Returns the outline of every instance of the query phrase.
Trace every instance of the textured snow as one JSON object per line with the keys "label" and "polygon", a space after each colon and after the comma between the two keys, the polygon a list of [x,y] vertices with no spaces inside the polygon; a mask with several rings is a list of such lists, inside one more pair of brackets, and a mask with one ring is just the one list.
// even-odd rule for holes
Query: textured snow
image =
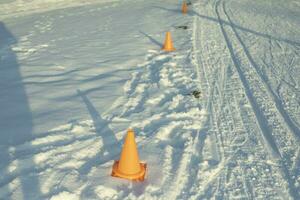
{"label": "textured snow", "polygon": [[[89,199],[114,200],[157,199],[300,199],[300,37],[300,5],[298,1],[200,0],[192,1],[188,14],[181,15],[181,1],[161,0],[156,1],[132,0],[123,1],[113,0],[31,0],[5,0],[0,3],[0,199],[63,200]],[[111,177],[111,166],[119,157],[124,137],[129,126],[135,130],[140,160],[147,163],[147,176],[145,182],[134,182]],[[167,53],[161,50],[166,31],[171,31],[176,51]],[[201,91],[200,98],[193,96],[192,91]],[[187,31],[177,26],[188,26]]]}

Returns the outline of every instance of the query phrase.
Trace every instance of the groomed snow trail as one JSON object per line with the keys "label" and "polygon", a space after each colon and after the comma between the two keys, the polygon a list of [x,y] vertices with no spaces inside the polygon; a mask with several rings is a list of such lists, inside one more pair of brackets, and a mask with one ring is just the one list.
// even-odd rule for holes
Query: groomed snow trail
{"label": "groomed snow trail", "polygon": [[[30,66],[22,70],[26,92],[34,96],[45,94],[42,90],[46,89],[56,96],[46,101],[30,98],[28,103],[33,112],[49,113],[36,121],[47,123],[36,130],[42,130],[67,117],[64,124],[50,130],[33,134],[24,141],[7,145],[0,144],[0,156],[5,162],[0,165],[0,199],[47,199],[52,200],[65,199],[125,199],[129,200],[142,199],[148,200],[155,199],[270,199],[275,200],[300,199],[300,58],[300,36],[299,22],[296,18],[300,5],[292,1],[286,3],[275,0],[277,5],[267,2],[243,0],[201,0],[193,1],[186,16],[180,14],[180,5],[168,0],[153,4],[142,0],[118,1],[111,3],[98,2],[90,6],[81,1],[72,0],[73,6],[82,6],[67,9],[68,14],[56,9],[70,7],[58,0],[59,6],[55,8],[53,2],[49,2],[51,12],[35,22],[35,29],[28,36],[21,36],[20,44],[0,49],[8,55],[16,53],[21,66]],[[147,162],[148,170],[147,179],[140,183],[110,177],[113,161],[118,159],[125,134],[128,127],[134,128],[141,161]],[[58,54],[66,53],[63,60],[58,60],[53,69],[64,71],[50,75],[30,70],[30,67],[37,67],[46,58],[43,52],[49,48],[50,59],[57,58]],[[170,28],[177,51],[167,53],[160,50],[164,34]],[[72,23],[75,17],[81,17],[80,25],[85,26],[85,31],[81,32],[77,28],[73,35],[69,32],[77,26]],[[10,3],[1,9],[7,12],[2,15],[10,20],[9,9],[14,4]],[[45,105],[55,106],[61,100],[61,111],[46,109]],[[25,11],[19,10],[17,16],[22,19],[22,15],[30,15],[31,10],[29,6]],[[42,45],[34,45],[29,42],[35,35]],[[198,99],[189,93],[199,89],[202,96]],[[96,16],[106,22],[101,25],[92,19]],[[50,43],[43,44],[44,37],[53,37]],[[68,33],[58,31],[57,27],[63,27]],[[175,28],[186,24],[187,30]],[[127,13],[129,8],[135,11],[135,15]],[[38,1],[32,1],[32,5],[41,6]],[[16,23],[12,18],[9,23],[11,27]],[[116,32],[119,27],[124,29],[123,33]],[[94,68],[95,64],[108,67]],[[30,17],[25,17],[27,23],[31,23]],[[63,87],[62,91],[57,91],[57,86]],[[47,116],[55,122],[47,122]],[[75,118],[68,117],[77,114]],[[70,58],[72,63],[66,62]]]}
{"label": "groomed snow trail", "polygon": [[[208,1],[199,3],[194,9],[194,33],[193,37],[194,43],[194,64],[198,73],[198,77],[201,84],[201,88],[205,88],[206,99],[204,103],[207,107],[209,119],[208,132],[216,137],[210,140],[215,142],[216,150],[221,161],[223,170],[219,170],[221,164],[216,164],[216,172],[206,181],[201,181],[204,171],[199,171],[199,181],[191,189],[195,194],[191,194],[193,199],[211,198],[228,199],[299,199],[299,173],[295,171],[295,167],[299,162],[299,128],[298,124],[299,104],[294,105],[296,110],[292,111],[284,107],[283,102],[270,80],[275,78],[266,73],[267,69],[261,68],[251,53],[257,53],[256,49],[250,51],[244,41],[245,39],[248,44],[260,46],[266,44],[257,42],[267,38],[267,43],[274,40],[292,51],[291,60],[298,59],[291,68],[299,66],[299,56],[297,52],[299,48],[299,43],[276,38],[268,34],[262,34],[234,23],[229,14],[233,12],[235,16],[242,16],[238,9],[227,11],[227,4],[234,5],[234,1]],[[266,22],[272,23],[271,19],[263,21],[257,20],[253,21],[264,28]],[[285,100],[290,103],[295,101],[294,97]],[[262,55],[272,53],[268,48]],[[293,97],[299,95],[298,91],[294,90]],[[261,61],[266,62],[266,56]]]}

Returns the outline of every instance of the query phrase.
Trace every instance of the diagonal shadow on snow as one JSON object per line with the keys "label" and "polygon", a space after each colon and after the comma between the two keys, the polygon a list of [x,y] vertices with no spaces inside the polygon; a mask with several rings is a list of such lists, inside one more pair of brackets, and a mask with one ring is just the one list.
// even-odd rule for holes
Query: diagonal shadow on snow
{"label": "diagonal shadow on snow", "polygon": [[78,95],[80,96],[85,104],[94,124],[96,134],[102,138],[103,146],[103,148],[92,158],[87,161],[84,165],[80,167],[79,172],[82,173],[86,174],[90,171],[92,167],[102,164],[114,158],[119,154],[120,150],[120,146],[119,142],[115,136],[114,132],[109,128],[108,123],[107,121],[103,119],[96,109],[92,103],[87,97],[83,91],[77,90]]}
{"label": "diagonal shadow on snow", "polygon": [[[11,181],[17,181],[20,183],[21,195],[25,199],[30,199],[32,200],[41,198],[40,186],[37,174],[34,171],[35,163],[33,157],[26,158],[26,164],[21,160],[13,160],[10,156],[9,152],[9,148],[22,143],[29,141],[33,138],[32,132],[33,128],[32,114],[30,108],[22,76],[21,77],[20,67],[17,58],[17,56],[12,49],[13,45],[17,44],[17,40],[13,34],[7,29],[5,24],[0,21],[0,82],[0,161],[0,186],[0,191],[4,192],[0,195],[0,199],[4,199],[8,200],[11,199],[12,188],[10,188]],[[13,161],[17,162],[15,170],[9,170],[10,165]],[[25,164],[33,167],[25,171],[20,171]],[[13,175],[17,173],[17,176]]]}
{"label": "diagonal shadow on snow", "polygon": [[139,31],[139,32],[148,38],[151,42],[155,44],[161,48],[162,48],[163,44],[162,46],[162,43],[159,42],[149,35],[143,32],[144,31]]}
{"label": "diagonal shadow on snow", "polygon": [[180,8],[176,9],[165,8],[160,6],[154,6],[152,7],[156,8],[170,12],[171,12],[179,14],[182,12]]}

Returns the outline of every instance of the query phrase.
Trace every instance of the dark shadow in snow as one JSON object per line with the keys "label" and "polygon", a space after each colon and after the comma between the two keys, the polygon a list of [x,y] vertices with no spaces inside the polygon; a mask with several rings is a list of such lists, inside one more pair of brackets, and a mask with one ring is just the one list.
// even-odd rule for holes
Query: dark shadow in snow
{"label": "dark shadow in snow", "polygon": [[[33,157],[27,157],[26,162],[21,160],[17,161],[18,165],[16,171],[21,170],[22,165],[33,166],[27,170],[14,173],[9,173],[7,168],[12,161],[12,159],[9,154],[8,147],[17,145],[26,141],[30,141],[33,137],[32,132],[33,127],[32,116],[28,101],[28,98],[25,89],[16,55],[12,49],[12,45],[16,44],[17,40],[11,32],[6,27],[4,23],[0,21],[0,101],[0,160],[0,172],[5,173],[0,175],[0,188],[7,188],[8,195],[10,192],[8,184],[16,178],[19,178],[21,191],[24,199],[32,199],[32,200],[40,198],[39,180],[37,176],[34,172],[35,163],[34,162]],[[12,197],[2,197],[9,200]]]}
{"label": "dark shadow in snow", "polygon": [[[224,24],[222,25],[232,26],[235,28],[245,32],[253,34],[257,36],[263,37],[267,39],[279,41],[280,42],[284,42],[289,44],[293,46],[300,46],[300,42],[287,39],[279,37],[276,37],[269,34],[263,33],[243,27],[234,23],[231,23],[222,19],[220,19],[220,23]],[[196,15],[203,19],[204,19],[217,23],[219,23],[218,19],[208,16],[202,15],[192,10],[187,14],[192,15]]]}
{"label": "dark shadow in snow", "polygon": [[140,32],[140,33],[147,37],[151,42],[155,44],[161,48],[162,48],[163,45],[161,45],[163,44],[159,42],[149,35],[141,31]]}
{"label": "dark shadow in snow", "polygon": [[187,30],[188,28],[188,26],[186,25],[181,25],[177,26],[173,26],[174,28],[179,29]]}
{"label": "dark shadow in snow", "polygon": [[95,129],[96,134],[102,138],[103,146],[100,152],[90,159],[82,166],[80,167],[79,172],[82,173],[86,174],[90,171],[92,167],[102,164],[113,159],[117,159],[117,157],[116,157],[120,152],[120,146],[119,142],[115,136],[115,133],[109,128],[108,124],[109,122],[102,118],[92,103],[87,97],[83,91],[77,90],[78,95],[80,96],[85,104],[88,111],[93,121],[93,122]]}
{"label": "dark shadow in snow", "polygon": [[134,195],[138,197],[145,193],[145,191],[146,187],[150,184],[146,178],[143,182],[133,182],[132,187],[132,191]]}
{"label": "dark shadow in snow", "polygon": [[177,14],[181,14],[181,12],[182,12],[180,8],[176,9],[165,8],[160,6],[154,6],[152,7],[156,8],[170,12],[177,13]]}
{"label": "dark shadow in snow", "polygon": [[148,182],[148,179],[146,179],[142,182],[129,181],[129,180],[122,179],[123,183],[124,184],[119,184],[116,188],[117,191],[122,191],[123,195],[121,196],[126,197],[132,194],[137,197],[139,197],[144,194],[145,194],[145,190],[148,185],[150,185],[150,182]]}

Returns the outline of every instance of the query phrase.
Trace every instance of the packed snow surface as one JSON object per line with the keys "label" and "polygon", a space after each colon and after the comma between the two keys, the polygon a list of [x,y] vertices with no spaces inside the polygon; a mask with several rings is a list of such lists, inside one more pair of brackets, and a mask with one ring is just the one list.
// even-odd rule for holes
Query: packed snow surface
{"label": "packed snow surface", "polygon": [[[42,200],[113,199],[117,200],[152,199],[270,199],[275,200],[300,199],[300,2],[295,0],[274,0],[270,1],[252,0],[193,0],[186,15],[181,14],[181,1],[163,0],[152,1],[140,0],[0,0],[0,200]],[[131,127],[135,130],[140,160],[147,163],[147,176],[145,182],[132,182],[110,176],[114,160],[118,160],[126,130]],[[171,31],[176,51],[167,53],[161,50],[166,31]],[[200,96],[194,95],[193,92],[200,92]]]}

